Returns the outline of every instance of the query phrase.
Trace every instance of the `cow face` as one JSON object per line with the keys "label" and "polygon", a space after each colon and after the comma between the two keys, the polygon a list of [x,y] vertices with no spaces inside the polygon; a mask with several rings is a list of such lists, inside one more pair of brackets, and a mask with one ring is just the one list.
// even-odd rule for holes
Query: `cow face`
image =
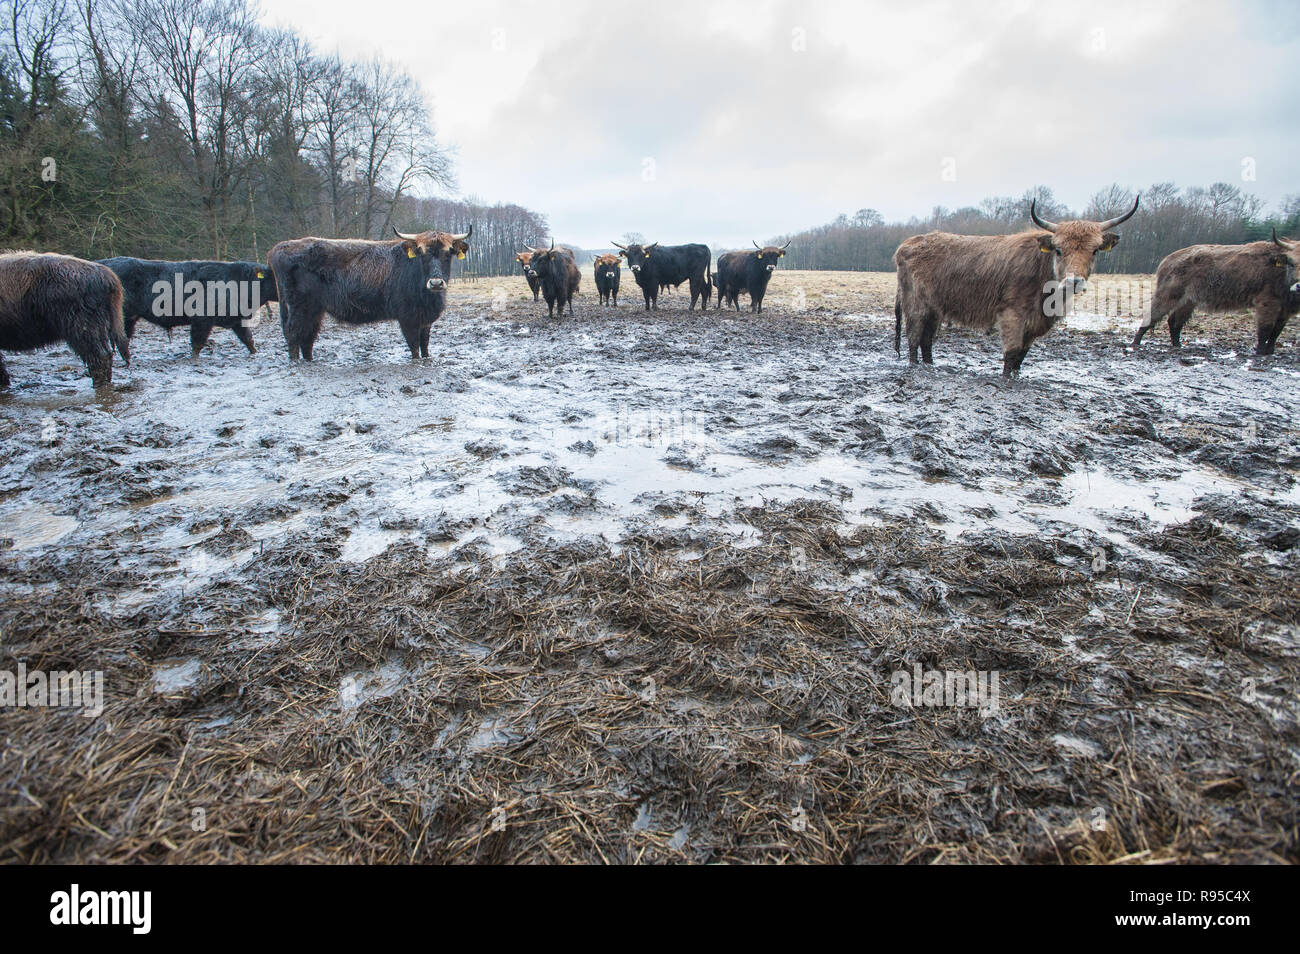
{"label": "cow face", "polygon": [[522,272],[529,277],[535,277],[535,273],[532,268],[530,263],[533,256],[532,252],[526,251],[516,254],[516,261],[520,264]]}
{"label": "cow face", "polygon": [[468,240],[472,233],[472,226],[466,233],[456,234],[429,230],[424,232],[408,234],[399,232],[394,228],[394,233],[405,242],[413,243],[426,252],[437,256],[440,268],[440,276],[444,282],[450,277],[452,258],[465,259],[469,248]]}
{"label": "cow face", "polygon": [[532,270],[531,274],[535,274],[540,280],[552,275],[558,283],[564,274],[564,256],[560,249],[552,249],[532,253],[530,264]]}
{"label": "cow face", "polygon": [[1048,234],[1039,236],[1039,252],[1052,256],[1053,276],[1068,292],[1085,292],[1096,253],[1110,251],[1118,244],[1119,235],[1109,230],[1125,221],[1137,212],[1138,202],[1136,198],[1134,205],[1127,213],[1101,222],[1075,220],[1053,223],[1039,218],[1036,213],[1036,201],[1031,204],[1031,220],[1041,228],[1046,229]]}
{"label": "cow face", "polygon": [[[440,259],[443,249],[435,242],[423,243],[419,240],[407,239],[399,243],[394,250],[398,268],[410,269],[403,275],[409,275],[409,280],[414,284],[418,284],[423,291],[436,296],[445,296],[446,282]],[[436,233],[421,233],[421,235],[436,235]]]}
{"label": "cow face", "polygon": [[606,254],[595,257],[596,272],[607,279],[612,280],[617,277],[621,268],[621,259],[620,255],[610,254]]}
{"label": "cow face", "polygon": [[655,250],[659,243],[655,242],[648,245],[632,244],[621,248],[619,255],[626,258],[630,269],[635,274],[640,274],[649,265]]}
{"label": "cow face", "polygon": [[786,247],[771,246],[761,247],[754,243],[757,250],[753,255],[759,267],[769,274],[776,268],[780,258],[784,257]]}

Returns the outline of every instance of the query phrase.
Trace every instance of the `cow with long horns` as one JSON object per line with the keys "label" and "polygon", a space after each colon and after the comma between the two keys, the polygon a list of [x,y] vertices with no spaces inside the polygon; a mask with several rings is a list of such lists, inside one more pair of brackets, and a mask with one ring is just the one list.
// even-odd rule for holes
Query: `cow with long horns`
{"label": "cow with long horns", "polygon": [[1172,348],[1181,347],[1181,330],[1198,306],[1208,312],[1254,309],[1257,334],[1256,354],[1270,356],[1288,319],[1300,311],[1300,284],[1297,280],[1297,267],[1300,263],[1300,242],[1279,239],[1274,229],[1272,241],[1261,241],[1240,245],[1196,245],[1172,252],[1160,262],[1150,311],[1135,333],[1133,347],[1138,347],[1146,333],[1160,321],[1167,319]]}
{"label": "cow with long horns", "polygon": [[934,232],[907,238],[893,256],[897,267],[895,349],[901,351],[901,332],[906,325],[910,361],[916,364],[918,348],[924,363],[932,363],[932,344],[941,320],[986,331],[997,325],[1001,335],[1004,376],[1017,375],[1030,344],[1051,329],[1066,312],[1072,294],[1084,291],[1097,253],[1111,250],[1119,241],[1118,234],[1110,230],[1128,220],[1138,209],[1138,200],[1129,211],[1104,221],[1072,220],[1055,223],[1039,218],[1033,202],[1029,217],[1040,230],[1000,236],[973,236]]}
{"label": "cow with long horns", "polygon": [[451,279],[451,263],[453,259],[462,260],[466,259],[469,248],[469,240],[472,236],[473,225],[464,233],[431,232],[413,233],[402,233],[393,227],[394,234],[403,241],[420,243],[423,247],[427,247],[436,256],[443,280],[449,283]]}
{"label": "cow with long horns", "polygon": [[696,302],[702,297],[702,307],[707,308],[712,282],[710,268],[712,255],[708,245],[690,244],[675,246],[662,246],[658,243],[622,245],[614,241],[614,246],[620,249],[620,255],[626,259],[637,283],[642,290],[647,311],[657,307],[657,300],[664,285],[677,285],[689,280],[691,296],[690,310],[694,309]]}
{"label": "cow with long horns", "polygon": [[790,241],[783,246],[760,246],[754,241],[755,252],[737,251],[725,253],[719,256],[717,270],[714,277],[718,290],[718,308],[722,307],[724,300],[734,308],[739,311],[738,296],[743,291],[749,295],[751,302],[751,311],[761,313],[763,300],[773,272],[789,247]]}
{"label": "cow with long horns", "polygon": [[539,280],[542,295],[548,306],[548,317],[555,317],[557,304],[559,316],[563,316],[566,304],[572,317],[572,299],[580,284],[580,272],[574,260],[572,251],[564,247],[556,247],[553,240],[549,249],[538,249],[526,246],[531,253],[530,268]]}
{"label": "cow with long horns", "polygon": [[429,231],[391,240],[339,240],[304,238],[282,242],[273,247],[268,257],[280,295],[280,320],[291,360],[312,360],[314,346],[326,312],[345,324],[364,324],[387,320],[397,320],[413,357],[427,357],[431,326],[445,309],[446,282],[441,264],[456,249],[444,233]]}

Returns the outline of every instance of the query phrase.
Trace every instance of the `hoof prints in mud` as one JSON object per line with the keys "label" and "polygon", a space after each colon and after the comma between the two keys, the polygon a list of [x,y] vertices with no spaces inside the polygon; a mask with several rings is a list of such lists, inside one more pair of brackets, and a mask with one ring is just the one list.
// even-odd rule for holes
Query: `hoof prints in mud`
{"label": "hoof prints in mud", "polygon": [[[135,387],[105,406],[73,396],[44,407],[25,388],[0,408],[0,538],[0,669],[102,669],[107,700],[98,720],[59,710],[1,709],[0,839],[6,860],[490,860],[1293,861],[1299,587],[1293,345],[1259,366],[1210,347],[1193,368],[1155,350],[1131,361],[1107,334],[1052,333],[1014,385],[997,380],[995,347],[981,335],[947,335],[938,366],[911,371],[895,360],[887,324],[771,311],[745,320],[629,309],[551,324],[514,302],[503,315],[453,303],[430,362],[407,362],[383,330],[326,331],[313,366],[287,367],[278,355],[220,349],[202,370],[156,356],[146,329],[130,371]],[[897,706],[891,679],[920,671],[999,673],[998,708]],[[207,831],[192,831],[192,808],[206,808]]]}

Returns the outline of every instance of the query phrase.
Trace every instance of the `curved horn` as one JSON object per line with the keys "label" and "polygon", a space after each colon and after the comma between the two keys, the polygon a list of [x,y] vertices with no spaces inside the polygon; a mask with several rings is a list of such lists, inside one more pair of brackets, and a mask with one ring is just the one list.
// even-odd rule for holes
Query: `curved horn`
{"label": "curved horn", "polygon": [[531,253],[536,253],[540,250],[531,246],[528,246],[525,242],[525,248]]}
{"label": "curved horn", "polygon": [[1131,218],[1137,211],[1140,198],[1140,194],[1135,200],[1133,207],[1128,212],[1100,223],[1100,227],[1103,231],[1119,225]]}
{"label": "curved horn", "polygon": [[1037,216],[1036,209],[1036,199],[1031,202],[1031,208],[1030,213],[1032,221],[1038,226],[1050,232],[1055,232],[1057,228],[1057,224],[1044,220]]}
{"label": "curved horn", "polygon": [[625,250],[627,249],[627,246],[621,244],[616,242],[611,243],[616,247]]}
{"label": "curved horn", "polygon": [[655,242],[645,245],[644,248],[645,250],[649,250],[657,247],[659,243]]}
{"label": "curved horn", "polygon": [[406,240],[417,240],[419,233],[409,234],[398,231],[394,225],[393,229],[394,233],[400,238]]}
{"label": "curved horn", "polygon": [[1288,250],[1295,246],[1295,242],[1288,242],[1278,237],[1276,232],[1276,228],[1274,226],[1272,235],[1274,243],[1280,247],[1280,248]]}
{"label": "curved horn", "polygon": [[793,240],[789,240],[785,245],[781,246],[782,251],[783,250],[788,249]]}
{"label": "curved horn", "polygon": [[451,240],[468,240],[472,234],[473,230],[472,224],[466,233],[456,234],[451,234]]}
{"label": "curved horn", "polygon": [[753,241],[753,244],[756,249],[762,250],[762,246],[761,246],[755,241]]}
{"label": "curved horn", "polygon": [[555,246],[555,241],[553,236],[551,240],[550,250],[554,250]]}

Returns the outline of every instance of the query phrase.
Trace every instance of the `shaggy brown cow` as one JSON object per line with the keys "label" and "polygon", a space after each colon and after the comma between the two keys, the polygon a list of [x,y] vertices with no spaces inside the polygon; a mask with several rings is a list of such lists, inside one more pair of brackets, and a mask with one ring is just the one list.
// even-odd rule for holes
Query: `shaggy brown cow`
{"label": "shaggy brown cow", "polygon": [[1119,242],[1119,235],[1108,230],[1126,221],[1138,210],[1137,200],[1128,212],[1102,222],[1075,220],[1051,223],[1036,216],[1036,203],[1031,205],[1030,218],[1041,230],[1001,236],[971,236],[937,232],[907,238],[895,252],[898,286],[895,307],[896,323],[895,348],[900,351],[902,326],[906,323],[910,361],[916,364],[918,347],[923,361],[932,364],[931,347],[941,319],[984,331],[999,326],[1004,356],[1003,376],[1017,375],[1029,345],[1049,330],[1066,311],[1070,294],[1084,290],[1096,253],[1110,250]]}
{"label": "shaggy brown cow", "polygon": [[[111,386],[114,346],[129,366],[129,347],[122,316],[123,288],[118,278],[108,267],[70,256],[22,251],[0,254],[0,350],[30,351],[64,340],[83,361],[96,389]],[[8,388],[11,379],[0,356],[0,389]]]}
{"label": "shaggy brown cow", "polygon": [[530,250],[516,254],[516,260],[520,265],[528,286],[533,293],[535,302],[539,300],[540,288],[540,284],[535,272],[531,268],[530,262],[533,254]]}
{"label": "shaggy brown cow", "polygon": [[1181,329],[1199,305],[1209,313],[1254,308],[1257,332],[1256,354],[1272,355],[1277,340],[1289,317],[1300,311],[1300,284],[1296,283],[1297,267],[1300,262],[1300,243],[1279,239],[1274,230],[1273,241],[1262,241],[1241,245],[1198,245],[1178,250],[1165,257],[1158,266],[1156,287],[1150,313],[1136,331],[1132,346],[1139,346],[1146,332],[1167,317],[1172,348],[1180,348]]}

